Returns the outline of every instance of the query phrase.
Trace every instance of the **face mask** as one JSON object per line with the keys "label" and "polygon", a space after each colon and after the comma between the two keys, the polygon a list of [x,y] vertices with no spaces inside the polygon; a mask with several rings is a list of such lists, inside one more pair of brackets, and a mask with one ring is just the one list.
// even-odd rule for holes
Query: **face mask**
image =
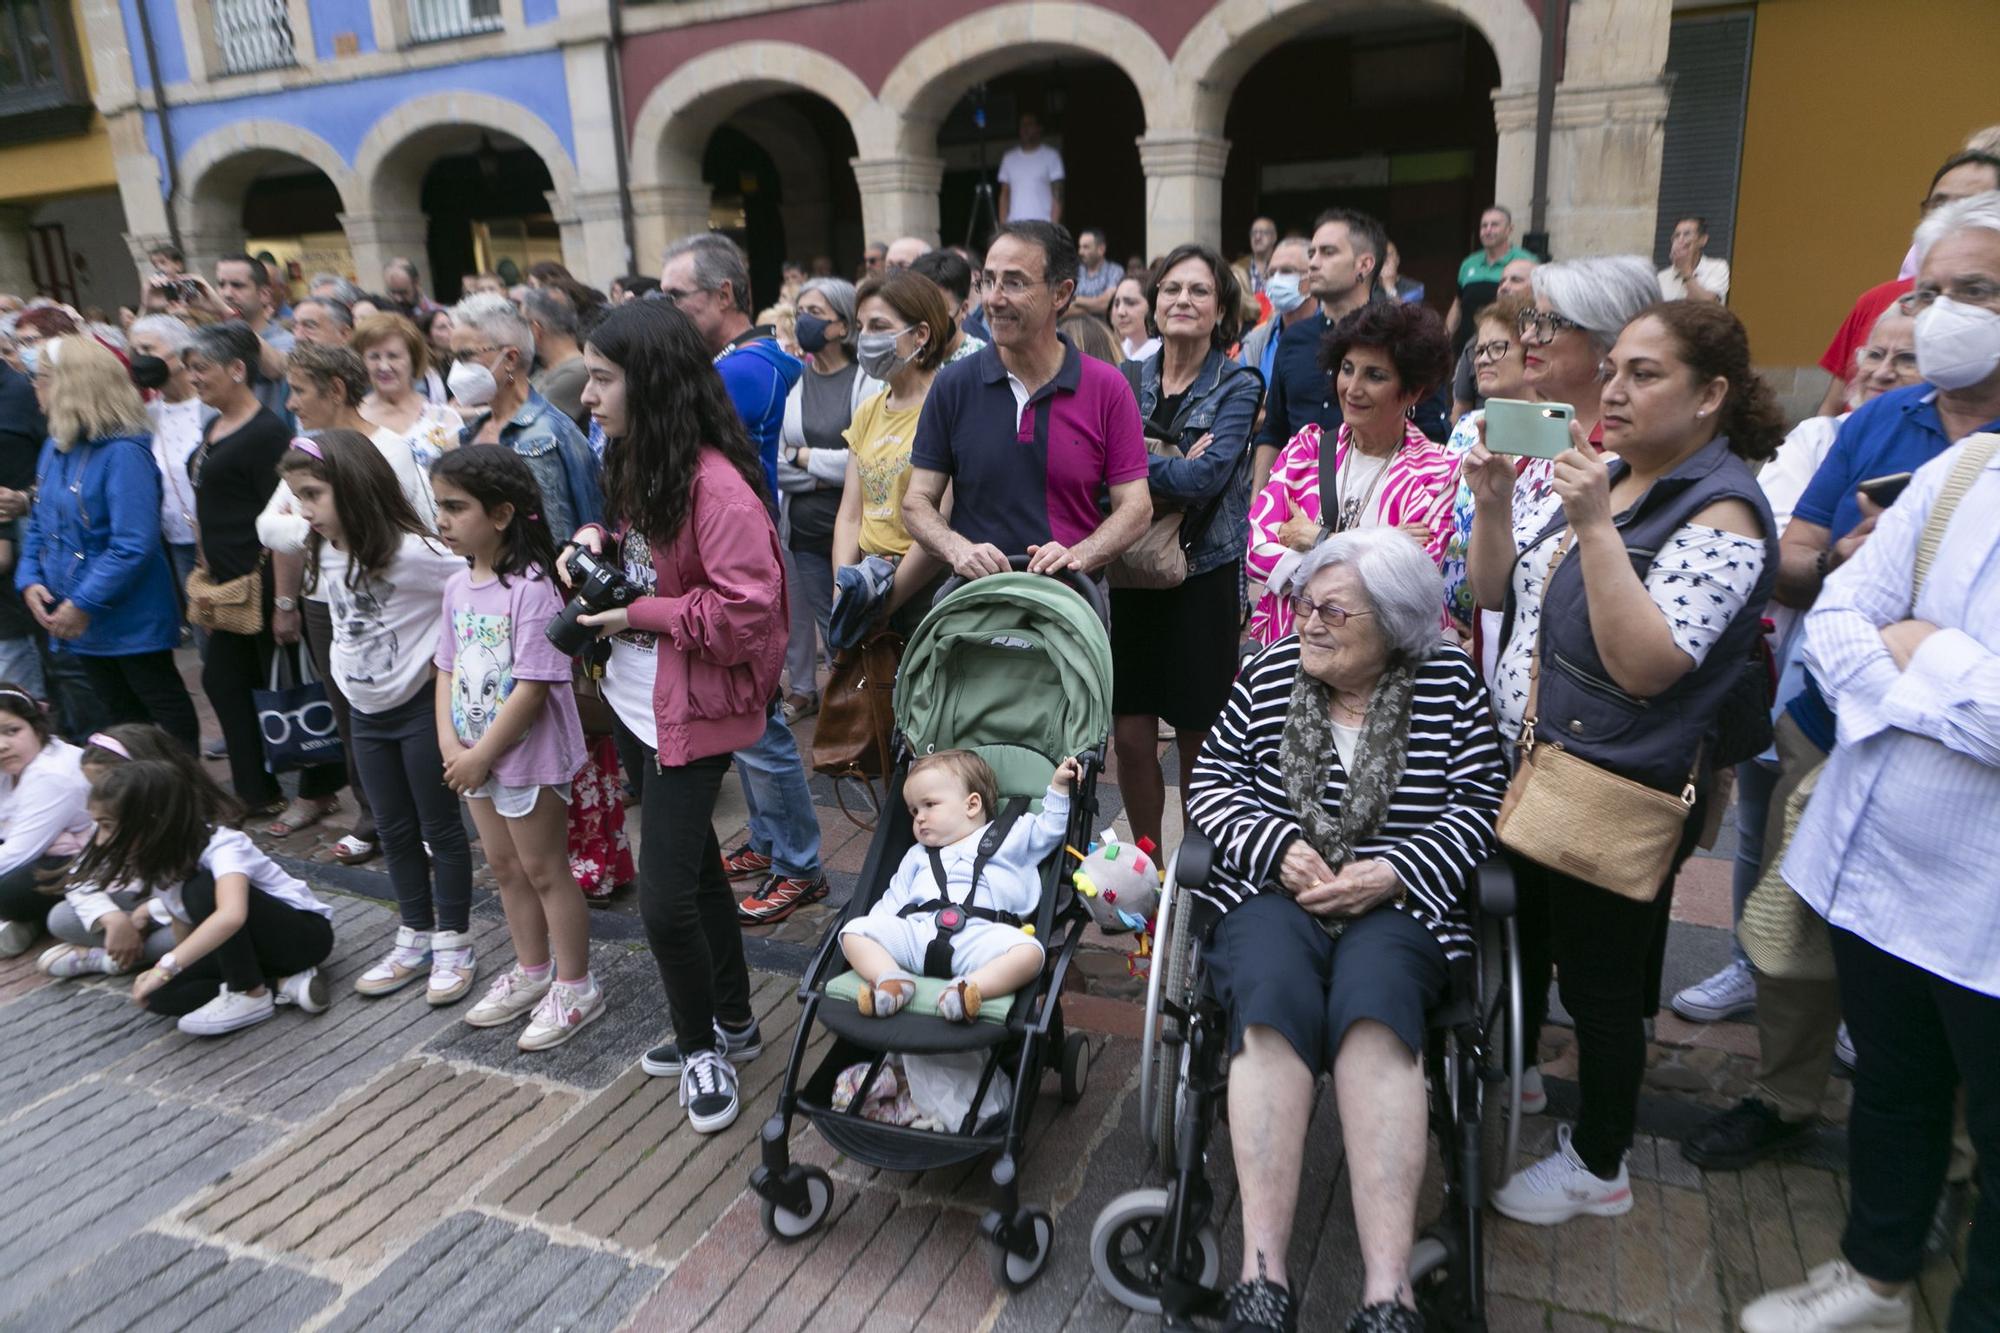
{"label": "face mask", "polygon": [[1291,313],[1303,304],[1305,295],[1298,275],[1286,273],[1273,275],[1266,280],[1265,294],[1278,314],[1283,315]]}
{"label": "face mask", "polygon": [[796,316],[796,340],[800,349],[810,354],[820,352],[827,346],[829,339],[827,331],[833,321],[802,312]]}
{"label": "face mask", "polygon": [[132,356],[130,362],[130,377],[135,386],[143,390],[158,390],[167,384],[172,374],[167,362],[161,358],[141,354]]}
{"label": "face mask", "polygon": [[1926,382],[1946,390],[1964,389],[1980,383],[2000,368],[2000,313],[1940,296],[1916,318],[1914,329],[1915,349],[1920,372]]}
{"label": "face mask", "polygon": [[912,360],[916,352],[907,357],[899,354],[896,344],[902,333],[879,332],[863,334],[858,341],[858,360],[864,372],[872,378],[885,382]]}
{"label": "face mask", "polygon": [[22,346],[18,353],[20,362],[24,373],[31,378],[36,377],[39,358],[39,346]]}
{"label": "face mask", "polygon": [[468,359],[453,364],[447,381],[450,394],[461,403],[469,407],[483,407],[491,403],[497,393],[498,383],[491,370],[477,361]]}

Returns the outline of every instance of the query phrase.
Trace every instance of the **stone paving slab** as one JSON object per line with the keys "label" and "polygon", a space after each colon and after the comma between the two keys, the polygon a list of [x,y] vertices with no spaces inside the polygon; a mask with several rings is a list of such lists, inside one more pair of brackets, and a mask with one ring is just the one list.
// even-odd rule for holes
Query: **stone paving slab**
{"label": "stone paving slab", "polygon": [[0,1008],[0,1068],[8,1072],[0,1084],[0,1118],[14,1116],[38,1100],[108,1068],[173,1032],[172,1024],[130,1003],[129,990],[117,993],[104,986],[50,985],[29,990]]}
{"label": "stone paving slab", "polygon": [[10,1329],[62,1329],[74,1333],[152,1333],[156,1330],[195,1328],[221,1333],[280,1333],[302,1327],[332,1305],[341,1293],[335,1284],[256,1259],[230,1255],[224,1249],[147,1231],[133,1237],[91,1261],[93,1280],[61,1282],[6,1321]]}
{"label": "stone paving slab", "polygon": [[455,1213],[427,1232],[373,1280],[349,1297],[336,1317],[325,1326],[327,1333],[349,1333],[391,1327],[416,1333],[482,1329],[561,1329],[568,1333],[609,1332],[621,1326],[646,1292],[658,1283],[662,1270],[599,1251],[555,1243],[541,1234],[479,1212]]}

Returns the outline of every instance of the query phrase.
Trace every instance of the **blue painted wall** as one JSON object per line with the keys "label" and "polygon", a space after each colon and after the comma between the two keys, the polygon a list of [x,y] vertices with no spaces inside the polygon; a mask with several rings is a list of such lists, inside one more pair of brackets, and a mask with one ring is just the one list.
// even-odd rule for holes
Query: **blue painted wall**
{"label": "blue painted wall", "polygon": [[534,26],[552,21],[558,17],[558,0],[523,0],[523,15],[526,26]]}
{"label": "blue painted wall", "polygon": [[371,9],[368,0],[311,0],[309,7],[313,32],[314,50],[321,61],[335,59],[334,38],[337,33],[350,32],[358,37],[358,53],[370,53],[376,50]]}
{"label": "blue painted wall", "polygon": [[[188,73],[184,47],[174,0],[144,0],[147,6],[157,53],[161,80],[169,86],[187,81]],[[120,0],[136,86],[144,89],[152,85],[147,73],[142,31],[138,17],[138,0]]]}

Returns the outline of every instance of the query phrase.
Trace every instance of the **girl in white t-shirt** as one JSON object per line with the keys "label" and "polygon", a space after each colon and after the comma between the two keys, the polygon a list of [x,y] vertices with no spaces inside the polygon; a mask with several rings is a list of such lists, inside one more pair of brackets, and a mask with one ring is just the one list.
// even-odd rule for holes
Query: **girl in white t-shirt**
{"label": "girl in white t-shirt", "polygon": [[87,843],[92,828],[87,808],[88,784],[79,770],[79,750],[53,734],[42,703],[16,684],[0,682],[0,958],[25,952],[37,940],[52,903],[44,881],[58,873]]}
{"label": "girl in white t-shirt", "polygon": [[316,968],[332,953],[332,912],[301,881],[282,870],[238,829],[219,825],[209,816],[228,800],[190,780],[183,764],[139,759],[107,768],[91,786],[90,811],[96,822],[95,840],[79,859],[72,876],[80,883],[132,883],[150,890],[167,915],[176,940],[173,950],[133,980],[132,998],[154,1013],[178,1017],[178,1029],[191,1035],[217,1036],[270,1019],[280,998],[315,1014],[326,1007],[325,987]]}
{"label": "girl in white t-shirt", "polygon": [[358,977],[354,988],[363,995],[384,996],[428,974],[427,999],[433,1006],[454,1003],[471,989],[476,971],[469,922],[471,895],[470,851],[456,795],[446,786],[433,709],[433,652],[442,622],[442,591],[467,565],[443,547],[406,499],[389,465],[368,438],[352,430],[329,430],[314,439],[297,438],[278,466],[311,530],[305,549],[305,589],[324,588],[332,620],[331,673],[350,704],[355,763],[370,800],[402,919],[392,951]]}

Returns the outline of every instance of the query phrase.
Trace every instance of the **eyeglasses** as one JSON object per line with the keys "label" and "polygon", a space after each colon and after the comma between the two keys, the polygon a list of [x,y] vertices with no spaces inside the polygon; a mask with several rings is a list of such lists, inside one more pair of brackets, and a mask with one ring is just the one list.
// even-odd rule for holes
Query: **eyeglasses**
{"label": "eyeglasses", "polygon": [[1900,351],[1891,357],[1887,349],[1866,346],[1857,355],[1858,365],[1863,374],[1879,370],[1886,359],[1897,374],[1914,377],[1918,372],[1918,363],[1914,351]]}
{"label": "eyeglasses", "polygon": [[1171,303],[1184,298],[1194,302],[1200,302],[1212,299],[1215,295],[1215,287],[1205,284],[1191,284],[1186,286],[1176,283],[1163,286],[1158,291],[1159,300]]}
{"label": "eyeglasses", "polygon": [[1558,313],[1530,308],[1522,310],[1516,321],[1517,333],[1525,341],[1531,338],[1539,345],[1546,345],[1562,332],[1572,330],[1583,330],[1583,325]]}
{"label": "eyeglasses", "polygon": [[476,346],[454,351],[454,355],[461,359],[472,357],[481,357],[503,350],[495,345]]}
{"label": "eyeglasses", "polygon": [[686,290],[662,287],[647,293],[643,299],[672,301],[677,305],[698,294],[698,290]]}
{"label": "eyeglasses", "polygon": [[1898,307],[1905,314],[1915,314],[1929,308],[1939,296],[1947,296],[1957,303],[2000,309],[2000,284],[1981,278],[1968,278],[1954,281],[1942,288],[1918,288],[1898,300]]}
{"label": "eyeglasses", "polygon": [[989,292],[997,288],[1011,300],[1023,297],[1036,287],[1047,285],[1047,279],[1031,279],[1017,272],[1002,274],[986,271],[977,275],[976,284],[981,292]]}
{"label": "eyeglasses", "polygon": [[1329,603],[1316,603],[1303,594],[1296,594],[1289,600],[1294,617],[1298,624],[1303,625],[1317,615],[1326,627],[1339,628],[1352,618],[1368,616],[1374,613],[1363,611],[1351,611]]}
{"label": "eyeglasses", "polygon": [[1496,339],[1487,342],[1475,344],[1473,348],[1473,359],[1475,363],[1496,362],[1505,358],[1512,349],[1513,343],[1505,339]]}

